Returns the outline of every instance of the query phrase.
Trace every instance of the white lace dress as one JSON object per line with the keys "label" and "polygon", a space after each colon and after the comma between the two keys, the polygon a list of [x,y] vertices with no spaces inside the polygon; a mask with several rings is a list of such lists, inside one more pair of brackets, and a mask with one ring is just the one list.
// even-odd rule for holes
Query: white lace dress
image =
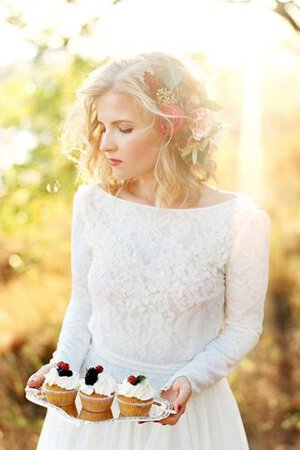
{"label": "white lace dress", "polygon": [[234,198],[218,205],[188,209],[166,209],[133,202],[115,197],[96,185],[81,185],[74,196],[72,234],[72,291],[56,350],[50,362],[65,360],[83,375],[85,368],[101,363],[118,381],[132,373],[145,374],[158,392],[170,385],[177,376],[184,375],[191,381],[193,391],[184,413],[175,426],[165,426],[155,423],[118,422],[76,428],[48,409],[38,444],[38,450],[243,450],[249,449],[238,406],[226,377],[256,344],[261,335],[268,274],[270,217],[247,195],[240,193]]}

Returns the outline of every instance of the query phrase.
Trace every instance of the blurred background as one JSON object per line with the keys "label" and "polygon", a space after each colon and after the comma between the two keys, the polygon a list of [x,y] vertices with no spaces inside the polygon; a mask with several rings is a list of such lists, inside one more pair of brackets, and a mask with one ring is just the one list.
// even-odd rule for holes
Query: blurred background
{"label": "blurred background", "polygon": [[219,188],[247,193],[266,210],[272,219],[271,240],[270,279],[265,311],[264,332],[260,342],[239,365],[229,379],[239,405],[252,450],[277,450],[300,449],[300,399],[299,330],[297,326],[300,316],[300,185],[299,181],[300,167],[300,1],[208,1],[86,0],[0,0],[0,311],[0,450],[30,450],[35,448],[45,413],[44,409],[24,399],[24,387],[29,376],[49,360],[54,349],[70,293],[70,232],[72,196],[78,185],[74,164],[63,155],[60,141],[61,125],[69,105],[73,102],[77,88],[88,72],[114,56],[129,56],[138,52],[156,50],[177,52],[190,55],[203,71],[212,98],[225,107],[217,117],[226,123],[225,133],[217,154]]}

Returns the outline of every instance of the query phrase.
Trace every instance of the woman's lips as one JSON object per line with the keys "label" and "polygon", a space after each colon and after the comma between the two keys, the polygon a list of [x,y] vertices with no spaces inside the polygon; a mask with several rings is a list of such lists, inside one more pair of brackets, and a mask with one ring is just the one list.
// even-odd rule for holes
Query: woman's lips
{"label": "woman's lips", "polygon": [[109,161],[111,164],[112,165],[117,165],[121,163],[122,161],[115,159],[109,159]]}

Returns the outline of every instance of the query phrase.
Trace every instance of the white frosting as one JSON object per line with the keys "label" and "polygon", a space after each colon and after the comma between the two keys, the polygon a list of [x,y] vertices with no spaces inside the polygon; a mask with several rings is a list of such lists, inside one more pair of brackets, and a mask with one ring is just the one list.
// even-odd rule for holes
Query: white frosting
{"label": "white frosting", "polygon": [[123,395],[129,397],[133,397],[137,398],[141,400],[146,400],[154,397],[155,391],[150,384],[147,378],[135,385],[133,385],[127,381],[127,378],[124,378],[121,385],[120,383],[118,386],[118,394]]}
{"label": "white frosting", "polygon": [[78,373],[73,371],[73,375],[69,377],[67,376],[59,376],[57,369],[55,367],[51,368],[49,372],[45,374],[44,379],[45,377],[44,386],[47,382],[48,385],[53,386],[54,384],[67,390],[77,389],[79,386],[79,375]]}
{"label": "white frosting", "polygon": [[88,395],[90,395],[95,392],[97,394],[110,396],[109,395],[116,391],[116,383],[112,376],[106,373],[103,372],[98,374],[98,379],[95,383],[94,385],[87,385],[84,378],[80,380],[80,391]]}

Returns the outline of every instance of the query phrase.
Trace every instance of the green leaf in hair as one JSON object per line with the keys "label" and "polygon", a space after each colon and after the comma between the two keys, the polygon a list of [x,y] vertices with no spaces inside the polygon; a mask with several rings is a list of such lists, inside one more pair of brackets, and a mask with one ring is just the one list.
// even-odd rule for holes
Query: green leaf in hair
{"label": "green leaf in hair", "polygon": [[200,102],[199,106],[205,108],[210,109],[214,111],[219,111],[223,109],[223,106],[222,106],[216,102],[211,100],[204,100]]}
{"label": "green leaf in hair", "polygon": [[167,67],[160,72],[160,78],[168,89],[172,90],[177,86],[179,85],[182,79],[182,76],[181,71],[177,65],[173,63],[169,63]]}
{"label": "green leaf in hair", "polygon": [[209,147],[207,144],[207,147],[203,150],[199,152],[198,151],[197,160],[199,163],[203,163],[205,160],[206,159]]}

